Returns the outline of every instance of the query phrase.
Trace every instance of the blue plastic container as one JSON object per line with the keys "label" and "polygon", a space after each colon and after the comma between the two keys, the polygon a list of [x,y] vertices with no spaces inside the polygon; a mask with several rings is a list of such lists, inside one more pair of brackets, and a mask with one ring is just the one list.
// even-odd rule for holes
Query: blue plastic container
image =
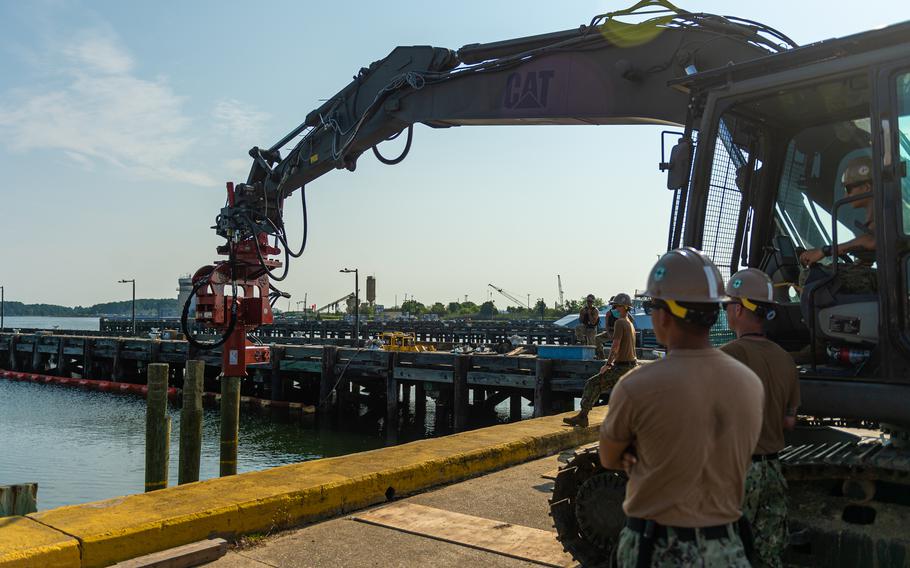
{"label": "blue plastic container", "polygon": [[594,360],[595,347],[587,345],[577,345],[537,345],[537,351],[538,357],[544,359],[583,360]]}

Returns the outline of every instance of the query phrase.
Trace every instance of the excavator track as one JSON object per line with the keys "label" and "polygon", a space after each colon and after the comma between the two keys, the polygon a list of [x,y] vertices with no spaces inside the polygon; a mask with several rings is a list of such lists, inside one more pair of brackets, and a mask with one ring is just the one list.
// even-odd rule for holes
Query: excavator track
{"label": "excavator track", "polygon": [[791,541],[786,560],[792,565],[838,567],[869,566],[910,566],[910,535],[906,530],[910,518],[910,452],[897,446],[875,440],[850,441],[793,445],[779,453],[784,474],[788,482],[789,513]]}
{"label": "excavator track", "polygon": [[[817,566],[910,566],[910,534],[905,529],[910,523],[910,452],[876,440],[846,441],[790,445],[780,452],[780,459],[788,484],[791,543],[786,558],[788,565]],[[562,546],[584,567],[610,567],[624,518],[621,506],[624,497],[626,478],[624,474],[604,469],[600,464],[596,445],[578,449],[570,455],[556,476],[550,510]]]}
{"label": "excavator track", "polygon": [[600,464],[597,445],[581,448],[571,454],[567,462],[558,472],[554,486],[553,497],[550,501],[550,514],[564,550],[572,555],[582,566],[596,568],[611,566],[617,540],[625,519],[622,508],[627,478],[623,473],[604,469]]}

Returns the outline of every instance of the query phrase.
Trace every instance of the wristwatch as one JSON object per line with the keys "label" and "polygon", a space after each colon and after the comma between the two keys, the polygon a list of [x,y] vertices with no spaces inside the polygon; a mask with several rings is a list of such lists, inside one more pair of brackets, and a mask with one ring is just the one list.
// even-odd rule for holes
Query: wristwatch
{"label": "wristwatch", "polygon": [[825,245],[820,249],[822,253],[825,257],[828,257],[832,255],[832,246],[830,245]]}

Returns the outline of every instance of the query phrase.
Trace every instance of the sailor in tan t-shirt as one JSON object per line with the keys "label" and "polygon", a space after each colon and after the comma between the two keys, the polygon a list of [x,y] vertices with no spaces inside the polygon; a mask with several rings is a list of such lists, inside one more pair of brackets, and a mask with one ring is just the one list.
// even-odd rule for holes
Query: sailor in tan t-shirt
{"label": "sailor in tan t-shirt", "polygon": [[776,454],[785,447],[784,430],[795,427],[796,410],[800,402],[798,374],[793,358],[782,348],[764,335],[764,322],[774,317],[773,285],[769,277],[759,269],[749,268],[733,274],[725,289],[731,300],[726,305],[728,327],[736,333],[737,339],[723,346],[721,350],[746,365],[756,373],[762,381],[765,393],[763,425],[746,479],[743,513],[750,521],[755,539],[755,560],[752,566],[782,567],[781,556],[788,543],[787,504],[787,485]]}
{"label": "sailor in tan t-shirt", "polygon": [[613,389],[608,414],[601,428],[600,460],[607,469],[625,469],[629,477],[623,508],[628,518],[617,545],[619,566],[653,565],[750,566],[736,526],[740,518],[745,474],[762,425],[763,386],[757,376],[745,366],[710,346],[709,330],[716,321],[721,301],[725,300],[722,277],[710,259],[695,249],[685,248],[669,252],[659,259],[649,275],[647,291],[655,336],[668,349],[666,358],[628,372]]}
{"label": "sailor in tan t-shirt", "polygon": [[623,375],[638,365],[636,354],[636,336],[630,313],[632,306],[631,297],[625,293],[620,293],[611,298],[610,305],[611,309],[610,313],[615,319],[612,335],[611,349],[604,364],[596,375],[587,379],[584,385],[578,414],[572,417],[564,417],[563,422],[569,425],[586,427],[588,423],[588,414],[603,394],[612,388]]}

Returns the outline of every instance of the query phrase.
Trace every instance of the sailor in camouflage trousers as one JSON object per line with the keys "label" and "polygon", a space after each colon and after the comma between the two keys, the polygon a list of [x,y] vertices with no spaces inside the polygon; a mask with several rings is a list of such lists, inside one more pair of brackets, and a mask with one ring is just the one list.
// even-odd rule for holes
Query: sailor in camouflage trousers
{"label": "sailor in camouflage trousers", "polygon": [[761,379],[765,393],[762,430],[745,481],[745,495],[742,511],[751,524],[755,544],[753,566],[776,568],[782,567],[781,557],[788,543],[787,502],[787,486],[777,454],[785,445],[784,430],[793,428],[800,399],[798,373],[792,357],[783,349],[764,335],[763,323],[773,317],[775,306],[772,282],[766,274],[754,268],[738,271],[732,276],[726,290],[731,300],[726,307],[728,326],[737,334],[737,339],[721,347],[723,351],[752,369]]}
{"label": "sailor in camouflage trousers", "polygon": [[[666,540],[662,539],[654,541],[650,568],[674,568],[682,566],[748,567],[749,563],[738,535],[732,529],[729,538],[719,539],[704,539],[697,536],[695,540],[687,541],[678,539],[672,533],[673,529],[667,529],[671,533]],[[620,534],[616,552],[617,566],[637,566],[641,535],[625,527]]]}
{"label": "sailor in camouflage trousers", "polygon": [[755,556],[752,566],[778,568],[782,566],[781,557],[788,543],[787,498],[787,484],[782,472],[779,460],[775,459],[753,463],[747,474],[745,486],[745,497],[743,505],[743,513],[750,521],[755,541]]}

